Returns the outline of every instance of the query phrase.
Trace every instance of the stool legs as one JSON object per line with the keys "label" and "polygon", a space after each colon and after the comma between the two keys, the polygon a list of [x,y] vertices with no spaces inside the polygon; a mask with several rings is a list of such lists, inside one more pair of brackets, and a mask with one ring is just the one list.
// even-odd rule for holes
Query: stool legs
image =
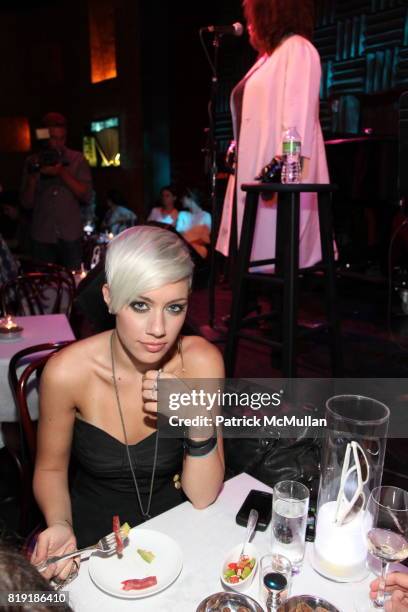
{"label": "stool legs", "polygon": [[237,344],[237,333],[242,319],[242,315],[245,293],[248,282],[246,278],[249,265],[258,206],[258,201],[259,195],[256,193],[248,193],[246,197],[246,201],[236,265],[234,268],[233,288],[231,314],[225,351],[225,365],[227,377],[233,377],[236,362]]}
{"label": "stool legs", "polygon": [[278,247],[276,273],[284,278],[283,291],[282,326],[282,373],[285,378],[291,378],[296,376],[296,340],[298,305],[298,285],[299,251],[299,193],[283,194],[279,194],[278,213],[282,221],[282,227],[279,232],[283,238]]}
{"label": "stool legs", "polygon": [[[286,378],[296,377],[296,346],[298,307],[299,239],[300,211],[300,191],[282,191],[279,195],[277,215],[276,266],[276,280],[283,284],[282,311],[282,336],[281,340],[282,356],[282,375]],[[236,359],[238,336],[241,325],[245,294],[250,276],[248,271],[257,214],[259,193],[255,191],[247,191],[244,215],[236,265],[234,271],[231,315],[225,351],[226,376],[233,377]],[[332,368],[334,376],[342,376],[343,368],[343,360],[339,318],[337,311],[337,303],[331,201],[330,193],[319,193],[318,200],[319,221],[323,263],[325,272],[325,285]],[[272,341],[268,343],[273,346]]]}
{"label": "stool legs", "polygon": [[333,231],[331,201],[331,193],[320,193],[318,197],[318,203],[319,219],[322,256],[325,272],[326,303],[327,309],[328,326],[330,337],[330,343],[331,359],[333,376],[338,377],[343,376],[343,355],[340,324],[337,308],[336,275],[335,270],[335,263],[333,241]]}

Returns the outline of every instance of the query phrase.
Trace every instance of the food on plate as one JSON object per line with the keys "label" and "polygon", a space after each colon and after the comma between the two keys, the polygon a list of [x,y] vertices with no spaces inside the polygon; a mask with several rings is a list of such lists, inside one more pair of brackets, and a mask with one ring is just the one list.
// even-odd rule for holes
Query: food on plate
{"label": "food on plate", "polygon": [[256,563],[255,558],[251,558],[246,555],[242,555],[237,563],[229,563],[226,570],[224,572],[224,580],[228,583],[235,584],[244,580],[250,575]]}
{"label": "food on plate", "polygon": [[128,591],[131,590],[139,590],[151,587],[157,584],[157,576],[150,576],[145,578],[139,579],[129,579],[121,582],[122,586],[122,590]]}
{"label": "food on plate", "polygon": [[124,539],[128,537],[131,528],[127,522],[122,525],[121,524],[120,531],[123,539]]}
{"label": "food on plate", "polygon": [[299,603],[297,604],[295,609],[294,612],[313,612],[313,608],[307,604],[303,602],[304,603]]}
{"label": "food on plate", "polygon": [[122,554],[124,547],[124,541],[128,536],[130,529],[129,523],[124,523],[121,527],[119,516],[115,515],[113,518],[113,531],[115,536],[116,544],[116,551],[118,555]]}
{"label": "food on plate", "polygon": [[137,549],[138,554],[140,555],[145,562],[150,563],[154,560],[155,556],[153,552],[141,549]]}

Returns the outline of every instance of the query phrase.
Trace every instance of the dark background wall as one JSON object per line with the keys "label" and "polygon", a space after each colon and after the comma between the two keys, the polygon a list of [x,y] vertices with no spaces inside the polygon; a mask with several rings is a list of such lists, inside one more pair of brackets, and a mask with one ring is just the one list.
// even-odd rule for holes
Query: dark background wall
{"label": "dark background wall", "polygon": [[323,72],[322,89],[322,123],[327,132],[359,133],[366,128],[372,128],[376,134],[397,134],[397,106],[400,93],[408,87],[408,3],[404,0],[317,0],[316,5],[316,20],[315,43],[321,55]]}
{"label": "dark background wall", "polygon": [[[55,110],[67,115],[69,127],[68,145],[76,149],[82,149],[82,137],[89,131],[90,121],[118,115],[120,120],[121,168],[99,168],[93,171],[94,187],[101,198],[108,187],[116,187],[123,191],[134,209],[140,209],[143,198],[143,143],[142,90],[140,30],[141,25],[138,13],[138,3],[131,0],[112,0],[115,24],[118,77],[92,85],[90,68],[88,3],[81,0],[62,0],[57,2],[9,3],[8,7],[2,4],[0,16],[0,81],[2,85],[2,95],[0,101],[0,116],[24,116],[29,119],[32,130],[39,126],[40,119],[48,110]],[[3,150],[0,154],[0,183],[7,189],[18,188],[25,153],[9,153]]]}
{"label": "dark background wall", "polygon": [[[205,129],[208,125],[207,106],[211,83],[211,74],[198,38],[198,27],[212,23],[226,24],[243,19],[240,0],[200,0],[196,2],[159,0],[102,0],[113,5],[116,36],[118,76],[114,79],[91,85],[90,77],[88,2],[73,0],[23,2],[17,0],[0,4],[0,81],[3,87],[0,102],[0,117],[27,116],[33,129],[46,110],[59,110],[69,117],[69,144],[75,148],[82,148],[82,138],[92,120],[116,115],[120,117],[122,167],[93,170],[96,192],[101,197],[108,186],[119,188],[129,201],[132,208],[141,213],[150,207],[160,186],[172,179],[205,187],[204,159]],[[372,128],[377,135],[396,136],[398,97],[408,86],[408,12],[406,0],[317,0],[315,43],[321,53],[323,70],[322,92],[322,121],[327,137],[334,134],[361,134],[364,128]],[[217,107],[217,137],[221,158],[230,137],[229,96],[232,86],[241,78],[255,58],[245,35],[241,38],[224,37],[220,51],[220,80]],[[6,188],[17,188],[25,154],[2,151],[0,155],[0,182]],[[206,40],[212,53],[211,37],[207,35]]]}

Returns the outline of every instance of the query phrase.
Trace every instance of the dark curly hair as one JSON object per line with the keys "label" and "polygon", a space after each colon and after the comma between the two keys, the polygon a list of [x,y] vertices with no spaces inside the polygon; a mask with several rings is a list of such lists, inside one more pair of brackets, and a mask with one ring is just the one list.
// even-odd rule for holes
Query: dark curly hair
{"label": "dark curly hair", "polygon": [[243,0],[244,13],[248,24],[253,28],[252,43],[258,51],[270,54],[274,51],[284,37],[290,34],[298,34],[310,40],[312,39],[314,26],[314,0]]}
{"label": "dark curly hair", "polygon": [[[50,584],[18,550],[0,541],[0,591],[3,595],[8,592],[22,592],[26,591],[31,592],[39,591],[55,595],[55,591]],[[0,608],[6,609],[10,612],[45,612],[49,610],[54,610],[55,606],[50,603],[25,601],[27,602],[17,602]],[[67,604],[63,604],[57,608],[61,612],[72,612],[71,607]]]}

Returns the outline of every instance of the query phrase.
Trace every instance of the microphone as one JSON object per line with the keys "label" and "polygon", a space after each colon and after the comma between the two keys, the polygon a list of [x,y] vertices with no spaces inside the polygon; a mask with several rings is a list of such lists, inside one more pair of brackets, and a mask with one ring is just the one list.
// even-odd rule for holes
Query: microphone
{"label": "microphone", "polygon": [[209,32],[222,35],[228,35],[241,36],[245,30],[243,26],[240,22],[236,22],[231,25],[222,26],[220,25],[211,25],[204,28],[203,29]]}

